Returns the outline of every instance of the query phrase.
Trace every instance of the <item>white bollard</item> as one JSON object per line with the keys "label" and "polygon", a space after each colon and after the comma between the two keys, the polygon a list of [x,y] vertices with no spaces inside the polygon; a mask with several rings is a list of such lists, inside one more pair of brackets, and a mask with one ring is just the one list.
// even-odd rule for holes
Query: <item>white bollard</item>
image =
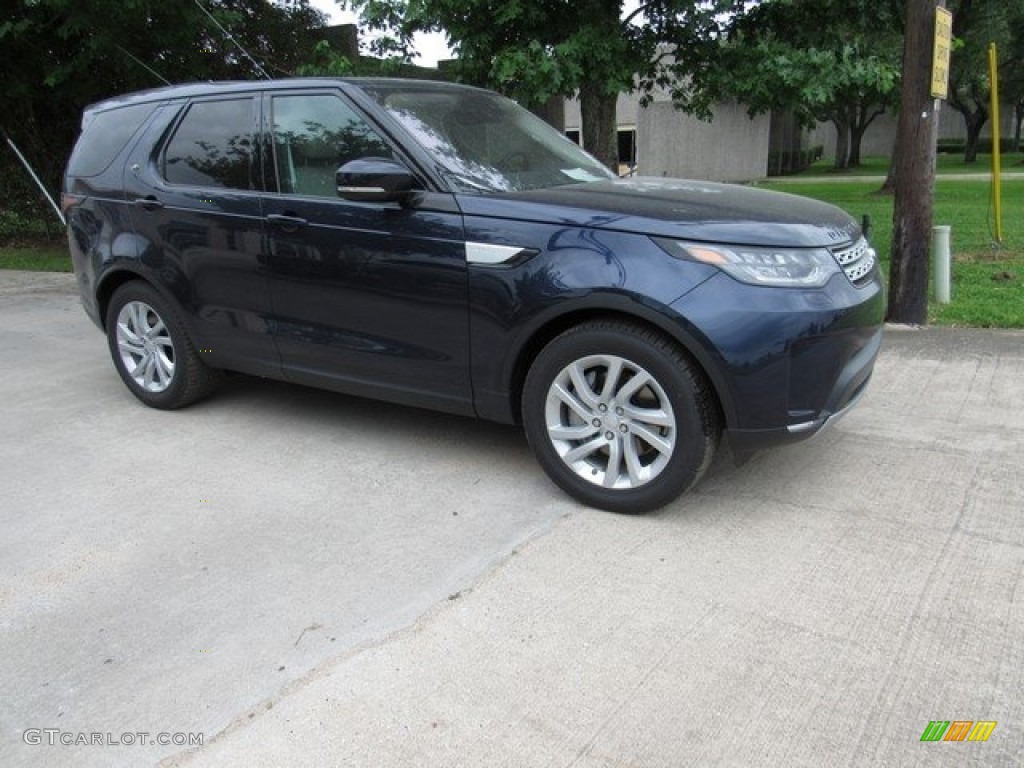
{"label": "white bollard", "polygon": [[951,225],[938,225],[933,227],[932,249],[934,262],[933,267],[935,294],[936,301],[941,304],[948,304],[951,300],[950,288],[951,282]]}

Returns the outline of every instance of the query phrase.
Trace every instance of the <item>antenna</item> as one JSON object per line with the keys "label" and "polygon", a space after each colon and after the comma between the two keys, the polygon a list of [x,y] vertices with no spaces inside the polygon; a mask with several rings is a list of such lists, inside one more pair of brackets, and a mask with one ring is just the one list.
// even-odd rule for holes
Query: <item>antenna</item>
{"label": "antenna", "polygon": [[4,130],[3,135],[7,143],[11,148],[51,205],[60,220],[62,225],[66,226],[66,221],[64,216],[45,186],[36,174],[29,163],[6,132]]}
{"label": "antenna", "polygon": [[248,52],[229,31],[224,28],[217,20],[202,4],[199,0],[194,0],[195,3],[223,34],[227,39],[235,45],[250,62],[261,76],[268,80],[272,79],[263,68]]}
{"label": "antenna", "polygon": [[170,81],[169,81],[121,46],[116,44],[115,47],[119,49],[123,53],[145,69],[152,75],[166,84],[171,85]]}

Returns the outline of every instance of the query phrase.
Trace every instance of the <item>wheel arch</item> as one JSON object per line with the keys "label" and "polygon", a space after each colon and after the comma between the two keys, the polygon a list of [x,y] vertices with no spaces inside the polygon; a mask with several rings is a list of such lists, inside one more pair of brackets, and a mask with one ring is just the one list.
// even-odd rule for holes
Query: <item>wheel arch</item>
{"label": "wheel arch", "polygon": [[719,423],[726,427],[732,423],[732,404],[724,379],[711,358],[696,339],[690,336],[681,328],[655,313],[639,312],[611,305],[575,307],[548,319],[530,333],[517,351],[510,375],[509,386],[510,406],[515,423],[521,423],[523,389],[527,374],[533,362],[544,347],[559,335],[575,325],[594,320],[615,320],[640,325],[660,333],[675,343],[692,364],[697,372],[704,377],[714,397],[720,418]]}
{"label": "wheel arch", "polygon": [[119,287],[130,282],[136,281],[144,283],[151,287],[168,300],[177,302],[155,281],[151,279],[142,271],[134,269],[127,265],[107,271],[99,281],[95,292],[101,327],[106,332],[106,317],[112,297]]}

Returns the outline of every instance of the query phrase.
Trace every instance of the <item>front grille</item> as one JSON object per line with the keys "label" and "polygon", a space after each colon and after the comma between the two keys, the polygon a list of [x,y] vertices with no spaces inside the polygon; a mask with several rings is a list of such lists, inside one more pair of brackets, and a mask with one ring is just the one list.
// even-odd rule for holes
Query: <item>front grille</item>
{"label": "front grille", "polygon": [[864,237],[851,245],[832,249],[833,255],[851,282],[858,287],[866,283],[873,272],[877,262],[877,254]]}

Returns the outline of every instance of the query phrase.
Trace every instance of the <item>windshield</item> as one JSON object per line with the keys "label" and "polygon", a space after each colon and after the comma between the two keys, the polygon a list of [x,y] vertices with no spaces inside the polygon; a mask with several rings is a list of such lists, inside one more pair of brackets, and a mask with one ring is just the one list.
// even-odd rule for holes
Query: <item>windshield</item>
{"label": "windshield", "polygon": [[545,188],[615,177],[612,172],[552,127],[511,100],[486,91],[450,88],[399,90],[382,87],[365,89],[403,125],[434,158],[442,174],[454,189],[464,192],[513,191]]}

